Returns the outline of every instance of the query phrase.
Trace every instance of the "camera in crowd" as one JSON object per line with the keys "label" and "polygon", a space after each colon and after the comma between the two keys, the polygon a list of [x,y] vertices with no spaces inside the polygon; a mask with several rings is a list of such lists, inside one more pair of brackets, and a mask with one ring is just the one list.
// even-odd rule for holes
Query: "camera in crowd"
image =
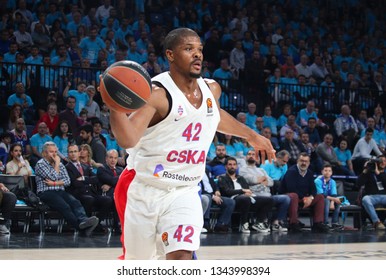
{"label": "camera in crowd", "polygon": [[376,168],[376,164],[380,163],[381,161],[382,163],[382,160],[377,158],[373,158],[375,159],[370,159],[367,163],[365,168],[371,173],[375,173]]}

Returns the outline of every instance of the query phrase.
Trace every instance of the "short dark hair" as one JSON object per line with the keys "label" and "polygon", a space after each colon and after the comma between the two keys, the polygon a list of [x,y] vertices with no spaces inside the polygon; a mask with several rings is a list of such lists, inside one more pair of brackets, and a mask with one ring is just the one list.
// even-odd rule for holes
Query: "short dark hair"
{"label": "short dark hair", "polygon": [[373,133],[374,133],[374,129],[372,128],[366,128],[365,133],[370,133],[368,132]]}
{"label": "short dark hair", "polygon": [[197,33],[193,30],[188,28],[178,28],[173,30],[168,33],[164,40],[164,52],[169,49],[169,50],[173,50],[181,41],[182,40],[181,38],[189,36],[195,36],[199,37]]}
{"label": "short dark hair", "polygon": [[235,161],[237,164],[237,162],[236,158],[230,156],[226,158],[224,162],[225,165],[227,165],[229,161]]}
{"label": "short dark hair", "polygon": [[332,165],[328,163],[325,163],[323,166],[322,170],[325,168],[331,168],[332,170]]}
{"label": "short dark hair", "polygon": [[87,133],[92,133],[93,131],[93,126],[90,124],[86,124],[82,125],[79,129],[79,131],[83,131],[82,130],[86,132]]}

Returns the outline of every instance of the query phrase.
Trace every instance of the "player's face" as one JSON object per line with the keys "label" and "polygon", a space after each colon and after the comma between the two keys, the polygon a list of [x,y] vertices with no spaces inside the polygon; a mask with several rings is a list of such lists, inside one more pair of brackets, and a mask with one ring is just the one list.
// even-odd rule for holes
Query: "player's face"
{"label": "player's face", "polygon": [[181,39],[180,43],[173,51],[173,59],[172,63],[174,63],[181,71],[189,73],[190,77],[196,78],[200,77],[202,65],[203,57],[203,46],[199,37],[195,36],[188,36]]}

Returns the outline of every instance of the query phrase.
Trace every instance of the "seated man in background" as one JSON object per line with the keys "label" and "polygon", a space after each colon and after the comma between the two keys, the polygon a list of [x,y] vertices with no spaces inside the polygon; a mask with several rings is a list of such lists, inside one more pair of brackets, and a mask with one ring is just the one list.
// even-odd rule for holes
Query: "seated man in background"
{"label": "seated man in background", "polygon": [[217,178],[221,175],[223,175],[226,173],[225,164],[226,158],[230,157],[226,154],[226,149],[225,144],[219,142],[216,146],[216,151],[215,149],[216,156],[209,162],[208,162],[206,167],[209,172],[210,176],[213,178]]}
{"label": "seated man in background", "polygon": [[289,159],[289,152],[285,150],[282,150],[276,153],[276,160],[275,160],[270,163],[267,159],[260,167],[264,169],[269,177],[273,179],[274,184],[271,190],[272,194],[277,194],[281,183],[281,181],[288,169],[287,163]]}
{"label": "seated man in background", "polygon": [[382,153],[379,149],[373,137],[374,130],[371,128],[367,128],[365,131],[365,136],[359,139],[354,148],[352,156],[352,160],[354,171],[356,174],[360,174],[362,172],[365,162],[369,160],[372,156],[372,152],[373,153],[377,156],[383,155],[382,154]]}
{"label": "seated man in background", "polygon": [[69,193],[64,190],[70,186],[71,182],[66,169],[57,153],[57,145],[53,142],[49,141],[44,144],[42,150],[42,154],[43,158],[38,161],[35,169],[37,189],[37,194],[41,200],[52,209],[58,211],[66,220],[73,227],[78,230],[84,230],[85,236],[90,236],[92,232],[99,223],[99,219],[94,216],[88,218],[83,207],[79,200],[78,200]]}
{"label": "seated man in background", "polygon": [[384,224],[380,219],[375,209],[375,206],[379,206],[386,207],[386,172],[381,172],[382,168],[384,170],[385,166],[382,158],[376,161],[370,160],[366,162],[362,173],[358,177],[358,186],[364,186],[362,194],[362,200],[361,202],[363,207],[370,218],[376,230],[385,230],[386,228]]}
{"label": "seated man in background", "polygon": [[214,232],[227,233],[231,224],[231,217],[233,213],[235,206],[235,201],[232,199],[227,197],[221,196],[221,192],[219,190],[218,185],[214,182],[213,178],[208,177],[207,173],[205,173],[200,183],[201,188],[201,192],[202,198],[208,197],[204,200],[208,202],[207,210],[204,213],[204,228],[210,231],[210,211],[211,207],[217,207],[221,210],[214,228]]}
{"label": "seated man in background", "polygon": [[254,150],[250,150],[246,157],[246,166],[242,166],[239,171],[240,175],[244,177],[249,185],[249,188],[253,191],[254,195],[259,196],[268,197],[272,197],[274,204],[277,209],[277,213],[273,219],[270,226],[269,225],[266,227],[270,227],[272,231],[279,231],[286,232],[287,228],[283,226],[287,221],[288,208],[290,203],[290,198],[286,195],[271,195],[271,188],[274,184],[272,178],[270,178],[264,169],[257,167],[256,162],[256,154]]}
{"label": "seated man in background", "polygon": [[249,219],[248,215],[251,210],[256,214],[256,220],[252,225],[252,229],[261,232],[269,232],[269,227],[263,222],[267,220],[268,214],[271,210],[273,205],[273,200],[271,197],[255,196],[249,186],[244,176],[236,175],[237,165],[237,160],[232,157],[228,157],[225,162],[226,174],[219,176],[219,180],[218,182],[220,190],[223,195],[234,199],[236,203],[236,210],[241,211],[241,225],[242,223],[241,232],[244,233],[250,233],[249,224]]}
{"label": "seated man in background", "polygon": [[[101,191],[103,196],[108,196],[114,200],[114,191],[120,175],[124,171],[123,167],[117,165],[118,161],[118,152],[114,149],[107,151],[104,166],[98,167],[97,171],[97,175],[99,182],[101,186]],[[114,223],[113,227],[116,232],[120,232],[121,230],[119,223],[118,215],[115,207],[115,203],[113,203],[114,219],[113,223]]]}
{"label": "seated man in background", "polygon": [[117,165],[118,159],[118,152],[114,149],[107,151],[106,155],[105,164],[97,169],[97,177],[101,186],[102,193],[113,198],[114,194],[114,190],[120,175],[123,171],[122,167]]}
{"label": "seated man in background", "polygon": [[7,187],[4,184],[0,183],[0,214],[1,212],[0,219],[0,234],[9,234],[10,232],[8,226],[8,222],[9,224],[12,216],[12,213],[15,207],[17,199],[15,194],[9,191]]}
{"label": "seated man in background", "polygon": [[[98,191],[99,182],[97,176],[93,172],[90,166],[80,163],[79,158],[79,147],[75,144],[70,144],[68,148],[68,155],[70,162],[66,164],[66,168],[71,181],[71,185],[66,190],[81,202],[86,212],[89,217],[94,211],[98,211],[97,216],[100,222],[107,217],[112,208],[113,200],[110,196],[102,196]],[[101,231],[104,229],[100,226]]]}
{"label": "seated man in background", "polygon": [[289,210],[289,232],[301,232],[302,229],[298,219],[298,211],[299,207],[306,208],[310,207],[313,211],[313,219],[312,232],[329,232],[329,227],[324,224],[324,197],[320,194],[316,194],[316,188],[314,182],[313,172],[308,169],[310,162],[310,156],[306,153],[301,153],[296,164],[290,167],[284,177],[281,185],[279,189],[279,194],[287,194],[291,200]]}

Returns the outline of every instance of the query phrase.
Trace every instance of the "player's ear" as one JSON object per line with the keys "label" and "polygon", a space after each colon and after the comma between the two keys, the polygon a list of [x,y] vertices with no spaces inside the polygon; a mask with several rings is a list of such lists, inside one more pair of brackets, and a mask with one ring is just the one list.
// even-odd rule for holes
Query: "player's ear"
{"label": "player's ear", "polygon": [[173,62],[174,60],[174,55],[172,50],[168,49],[165,51],[165,53],[167,58],[169,62]]}

